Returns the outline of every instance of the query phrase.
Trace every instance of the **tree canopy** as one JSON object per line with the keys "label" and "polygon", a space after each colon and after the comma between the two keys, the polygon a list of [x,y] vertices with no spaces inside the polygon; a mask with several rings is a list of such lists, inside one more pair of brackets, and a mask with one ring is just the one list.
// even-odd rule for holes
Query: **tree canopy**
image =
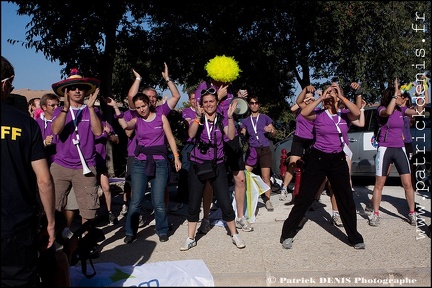
{"label": "tree canopy", "polygon": [[[361,82],[369,102],[375,102],[382,90],[397,77],[403,82],[415,81],[416,73],[423,73],[430,65],[430,1],[268,1],[254,5],[244,1],[178,1],[168,5],[162,1],[118,1],[108,0],[103,2],[88,1],[84,7],[80,1],[10,1],[19,4],[18,14],[31,16],[33,20],[27,25],[26,42],[20,44],[40,51],[51,61],[57,60],[66,67],[60,72],[65,76],[71,68],[78,66],[85,75],[102,79],[101,95],[124,99],[133,80],[132,67],[143,76],[143,85],[166,87],[161,75],[164,61],[168,64],[171,78],[186,89],[197,84],[206,77],[204,64],[216,55],[234,56],[242,71],[239,79],[231,84],[236,88],[247,88],[249,92],[260,96],[267,112],[274,120],[287,123],[290,119],[288,99],[294,99],[296,88],[310,84],[318,86],[336,76],[344,86],[355,80]],[[12,44],[18,41],[9,39]]]}

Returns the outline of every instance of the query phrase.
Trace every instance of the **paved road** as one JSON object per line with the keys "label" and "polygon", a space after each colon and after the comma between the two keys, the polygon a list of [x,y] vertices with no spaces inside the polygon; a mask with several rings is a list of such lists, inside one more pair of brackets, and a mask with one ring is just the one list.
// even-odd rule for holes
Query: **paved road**
{"label": "paved road", "polygon": [[[124,233],[123,226],[125,219],[121,218],[117,226],[102,226],[107,239],[101,243],[101,254],[94,262],[114,262],[122,266],[137,265],[156,262],[195,259],[202,259],[213,275],[215,286],[389,286],[431,287],[431,238],[425,234],[430,230],[427,226],[431,224],[431,210],[430,193],[416,193],[416,201],[421,207],[421,220],[415,228],[405,221],[408,210],[404,196],[404,192],[397,182],[384,188],[381,212],[382,221],[379,227],[368,226],[368,216],[364,210],[365,204],[372,195],[373,185],[369,180],[354,180],[355,198],[357,209],[358,228],[365,240],[366,250],[356,250],[348,245],[344,229],[330,225],[331,209],[329,197],[324,194],[320,199],[326,206],[316,211],[307,212],[308,221],[295,238],[292,249],[284,250],[279,242],[282,224],[293,207],[278,199],[278,192],[273,193],[271,198],[275,208],[273,212],[267,212],[262,201],[258,205],[258,212],[253,232],[240,232],[247,245],[245,249],[237,249],[232,243],[224,227],[214,226],[208,234],[197,236],[197,246],[187,251],[179,251],[180,247],[187,236],[187,226],[185,222],[186,206],[174,214],[170,214],[169,220],[173,228],[168,242],[160,243],[154,232],[154,221],[149,217],[150,223],[139,230],[138,239],[129,245],[123,243]],[[122,195],[118,194],[113,199],[113,210],[118,213],[121,208]],[[171,189],[171,200],[175,198],[174,185]],[[169,206],[174,206],[175,202],[171,201]]]}

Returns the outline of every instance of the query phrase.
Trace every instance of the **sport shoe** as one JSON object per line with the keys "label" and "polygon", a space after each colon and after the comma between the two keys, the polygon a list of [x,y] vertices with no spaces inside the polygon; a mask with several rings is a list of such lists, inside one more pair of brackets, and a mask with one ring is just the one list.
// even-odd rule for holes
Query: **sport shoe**
{"label": "sport shoe", "polygon": [[210,223],[208,219],[204,218],[203,218],[201,222],[201,224],[197,231],[198,233],[203,234],[207,234],[210,230]]}
{"label": "sport shoe", "polygon": [[163,235],[159,235],[159,241],[162,242],[167,242],[169,239],[167,234],[161,234]]}
{"label": "sport shoe", "polygon": [[290,249],[292,248],[293,238],[289,238],[285,239],[282,243],[282,247],[285,249]]}
{"label": "sport shoe", "polygon": [[279,199],[280,201],[284,201],[286,200],[288,196],[288,192],[286,188],[282,188],[280,191]]}
{"label": "sport shoe", "polygon": [[379,226],[380,222],[380,217],[376,214],[374,213],[370,219],[369,221],[369,225],[372,226]]}
{"label": "sport shoe", "polygon": [[129,244],[133,242],[136,238],[135,236],[127,235],[126,235],[124,239],[124,243],[127,244]]}
{"label": "sport shoe", "polygon": [[128,206],[125,204],[122,205],[121,215],[124,216],[128,213]]}
{"label": "sport shoe", "polygon": [[192,239],[188,237],[185,241],[183,245],[183,246],[180,247],[180,251],[186,251],[190,249],[191,248],[196,246],[196,240],[194,239]]}
{"label": "sport shoe", "polygon": [[142,215],[139,215],[139,220],[138,227],[141,228],[145,226],[145,223]]}
{"label": "sport shoe", "polygon": [[171,212],[175,212],[181,209],[181,207],[182,209],[184,204],[182,203],[178,203],[178,204],[171,208],[170,210]]}
{"label": "sport shoe", "polygon": [[232,236],[232,240],[233,244],[234,244],[238,247],[236,248],[242,249],[246,247],[245,243],[241,238],[239,234],[237,233]]}
{"label": "sport shoe", "polygon": [[118,223],[118,221],[117,217],[114,216],[111,210],[108,214],[109,216],[109,225],[113,225]]}
{"label": "sport shoe", "polygon": [[364,209],[366,212],[374,212],[373,206],[371,202],[367,202],[369,203],[366,203],[366,205]]}
{"label": "sport shoe", "polygon": [[354,245],[353,244],[354,249],[360,250],[361,249],[365,249],[365,245],[362,241],[362,243],[358,243]]}
{"label": "sport shoe", "polygon": [[265,207],[267,210],[268,211],[273,211],[274,209],[274,208],[270,200],[267,200],[265,203]]}
{"label": "sport shoe", "polygon": [[246,232],[250,232],[254,230],[254,229],[247,220],[245,216],[242,217],[237,219],[236,222],[236,226],[239,230],[241,228],[242,230]]}
{"label": "sport shoe", "polygon": [[332,216],[331,221],[332,224],[338,227],[343,227],[343,223],[342,222],[339,214],[336,214]]}
{"label": "sport shoe", "polygon": [[416,226],[417,222],[416,214],[414,213],[412,214],[408,214],[408,224],[409,222],[412,226]]}

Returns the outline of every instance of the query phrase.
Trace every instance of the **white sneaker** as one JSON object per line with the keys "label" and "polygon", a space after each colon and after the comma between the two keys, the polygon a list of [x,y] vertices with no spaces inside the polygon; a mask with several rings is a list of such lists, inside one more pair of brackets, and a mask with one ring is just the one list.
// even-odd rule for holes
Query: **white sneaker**
{"label": "white sneaker", "polygon": [[242,249],[246,247],[245,243],[241,238],[239,234],[237,233],[232,236],[232,240],[233,244],[234,244],[238,247],[236,248]]}
{"label": "white sneaker", "polygon": [[180,247],[180,251],[186,251],[190,249],[191,248],[196,246],[196,240],[194,239],[192,239],[188,237],[185,241],[183,245],[183,246]]}
{"label": "white sneaker", "polygon": [[122,206],[121,215],[124,216],[128,213],[128,208],[126,204],[123,204]]}
{"label": "white sneaker", "polygon": [[287,189],[286,188],[282,188],[280,191],[279,200],[281,201],[285,201],[287,199],[288,195]]}
{"label": "white sneaker", "polygon": [[243,217],[239,218],[235,221],[236,223],[236,227],[239,229],[241,229],[246,232],[250,232],[254,230],[254,229],[248,221],[244,215]]}

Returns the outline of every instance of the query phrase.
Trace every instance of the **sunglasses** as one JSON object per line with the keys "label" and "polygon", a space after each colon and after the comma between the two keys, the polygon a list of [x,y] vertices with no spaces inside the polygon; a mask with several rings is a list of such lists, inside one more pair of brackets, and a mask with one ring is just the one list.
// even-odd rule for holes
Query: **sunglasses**
{"label": "sunglasses", "polygon": [[67,91],[75,91],[77,89],[81,91],[83,91],[87,89],[87,86],[85,85],[73,85],[65,88],[69,90]]}
{"label": "sunglasses", "polygon": [[61,106],[58,104],[49,104],[51,105],[46,105],[52,107],[53,108]]}
{"label": "sunglasses", "polygon": [[248,103],[251,105],[259,105],[259,102],[254,102],[252,101]]}
{"label": "sunglasses", "polygon": [[200,92],[201,96],[203,96],[209,94],[216,95],[216,89],[211,87],[211,88],[201,90],[201,94]]}
{"label": "sunglasses", "polygon": [[10,86],[10,91],[13,91],[14,90],[14,86],[12,85],[11,81],[14,77],[14,75],[13,75],[10,77],[6,78],[2,80],[1,79],[1,83],[7,82]]}

